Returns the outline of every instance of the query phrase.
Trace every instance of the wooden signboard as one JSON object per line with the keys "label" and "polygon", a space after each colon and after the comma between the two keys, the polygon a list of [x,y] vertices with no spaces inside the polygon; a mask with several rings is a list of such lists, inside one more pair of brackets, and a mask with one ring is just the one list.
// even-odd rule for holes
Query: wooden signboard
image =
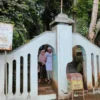
{"label": "wooden signboard", "polygon": [[0,23],[0,50],[12,50],[12,45],[13,31],[13,25],[12,24]]}
{"label": "wooden signboard", "polygon": [[83,89],[83,84],[82,75],[78,73],[69,73],[67,74],[68,84],[68,91],[72,90],[76,90]]}

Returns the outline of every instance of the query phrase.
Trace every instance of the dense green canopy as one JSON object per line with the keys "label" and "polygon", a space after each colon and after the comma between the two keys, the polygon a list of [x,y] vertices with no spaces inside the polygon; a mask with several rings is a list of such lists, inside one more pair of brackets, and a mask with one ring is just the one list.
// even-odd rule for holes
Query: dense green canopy
{"label": "dense green canopy", "polygon": [[[10,23],[14,24],[14,31],[13,48],[15,48],[27,42],[35,36],[46,30],[50,30],[49,24],[55,17],[59,12],[60,14],[60,0],[0,0],[0,22],[3,22]],[[70,16],[69,17],[73,18],[74,13],[76,16],[76,31],[80,33],[84,36],[86,37],[88,34],[88,28],[90,23],[91,17],[92,8],[93,4],[93,0],[63,0],[63,12]],[[99,5],[99,9],[98,18],[100,17],[100,3]],[[74,5],[74,1],[77,1],[76,5]],[[97,34],[97,42],[98,40],[99,34],[98,36]]]}
{"label": "dense green canopy", "polygon": [[40,18],[35,9],[35,0],[1,0],[0,3],[0,22],[3,22],[10,23],[14,24],[14,39],[13,48],[15,48],[21,45],[27,41],[29,39],[33,38],[34,34],[36,35],[37,34],[41,31],[41,22]]}

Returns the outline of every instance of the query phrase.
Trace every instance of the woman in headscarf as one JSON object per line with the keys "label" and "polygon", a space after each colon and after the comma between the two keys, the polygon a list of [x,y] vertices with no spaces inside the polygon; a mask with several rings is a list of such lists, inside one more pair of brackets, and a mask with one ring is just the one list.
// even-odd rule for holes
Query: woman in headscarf
{"label": "woman in headscarf", "polygon": [[46,70],[45,65],[46,59],[45,54],[45,50],[41,50],[39,57],[39,61],[40,69],[40,77],[39,81],[40,83],[42,76],[45,80],[46,78]]}

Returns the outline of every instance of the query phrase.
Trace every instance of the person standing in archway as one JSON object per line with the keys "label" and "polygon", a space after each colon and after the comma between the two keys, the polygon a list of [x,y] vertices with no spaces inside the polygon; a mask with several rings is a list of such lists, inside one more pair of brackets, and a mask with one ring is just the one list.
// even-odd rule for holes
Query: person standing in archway
{"label": "person standing in archway", "polygon": [[51,83],[52,75],[52,48],[50,47],[49,46],[47,50],[49,51],[45,53],[46,59],[46,67],[47,75],[48,83],[50,84]]}
{"label": "person standing in archway", "polygon": [[45,50],[41,50],[39,57],[39,61],[40,69],[40,76],[39,83],[41,80],[41,78],[46,79],[46,72],[45,63],[46,61]]}

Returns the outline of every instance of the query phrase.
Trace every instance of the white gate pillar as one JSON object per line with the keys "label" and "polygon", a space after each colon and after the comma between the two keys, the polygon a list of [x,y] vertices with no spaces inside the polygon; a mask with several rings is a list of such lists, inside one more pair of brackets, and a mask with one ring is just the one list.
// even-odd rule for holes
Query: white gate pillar
{"label": "white gate pillar", "polygon": [[[30,83],[31,95],[31,99],[36,100],[37,100],[38,92],[38,74],[37,76],[38,72],[37,74],[38,70],[37,72],[38,64],[37,66],[38,62],[38,58],[37,60],[38,53],[35,52],[35,54],[33,50],[33,53],[32,55],[31,53],[30,66],[30,77],[31,81],[30,79],[31,83],[30,81],[31,85]],[[36,51],[37,51],[39,50],[34,50]]]}
{"label": "white gate pillar", "polygon": [[86,51],[82,48],[80,49],[82,49],[83,61],[83,72],[84,84],[85,86],[87,83],[87,76],[86,63]]}
{"label": "white gate pillar", "polygon": [[28,78],[27,69],[28,71],[27,66],[28,66],[27,61],[27,56],[25,54],[24,59],[23,70],[24,68],[23,72],[23,76],[24,74],[23,79],[23,85],[24,83],[23,88],[23,93],[27,93],[27,85],[28,81],[27,80]]}
{"label": "white gate pillar", "polygon": [[97,75],[98,77],[97,70],[97,62],[96,55],[94,55],[94,77],[95,83],[95,87],[98,87],[98,78]]}
{"label": "white gate pillar", "polygon": [[67,81],[66,68],[68,63],[72,61],[72,28],[71,24],[72,24],[75,22],[69,18],[68,17],[68,16],[62,13],[60,13],[51,24],[51,26],[56,26],[52,28],[54,32],[55,30],[56,32],[56,42],[57,58],[58,74],[58,99],[66,98],[65,97],[65,93],[68,92]]}
{"label": "white gate pillar", "polygon": [[5,62],[1,61],[0,66],[0,95],[4,95],[4,77],[5,73],[4,72],[5,66]]}
{"label": "white gate pillar", "polygon": [[92,83],[92,71],[91,58],[91,53],[87,53],[89,54],[86,54],[86,65],[87,77],[87,88],[89,89],[93,88]]}
{"label": "white gate pillar", "polygon": [[99,71],[98,76],[99,81],[100,79],[100,55],[99,57],[99,69],[98,73]]}
{"label": "white gate pillar", "polygon": [[12,94],[12,74],[13,72],[12,67],[13,69],[12,65],[12,61],[10,61],[9,64],[9,75],[8,88],[8,93],[11,94]]}
{"label": "white gate pillar", "polygon": [[86,63],[86,59],[84,59],[83,62],[83,75],[84,81],[84,85],[87,85],[87,74]]}
{"label": "white gate pillar", "polygon": [[2,95],[2,72],[1,74],[2,70],[2,65],[0,60],[0,95]]}
{"label": "white gate pillar", "polygon": [[17,61],[16,66],[16,94],[20,94],[20,57],[16,59],[16,63]]}

